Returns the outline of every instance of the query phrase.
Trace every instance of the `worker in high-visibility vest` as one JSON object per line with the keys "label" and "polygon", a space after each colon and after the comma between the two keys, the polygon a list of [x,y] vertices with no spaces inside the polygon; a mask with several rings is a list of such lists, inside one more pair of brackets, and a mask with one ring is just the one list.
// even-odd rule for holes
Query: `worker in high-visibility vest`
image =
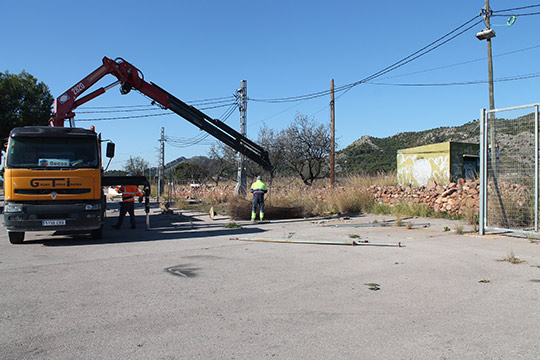
{"label": "worker in high-visibility vest", "polygon": [[119,217],[116,224],[112,228],[120,229],[121,226],[126,213],[129,213],[130,217],[131,228],[134,229],[136,228],[134,209],[135,197],[139,197],[139,199],[142,199],[143,193],[139,190],[137,186],[133,185],[124,185],[116,189],[118,192],[122,194],[122,201],[120,204],[120,210]]}
{"label": "worker in high-visibility vest", "polygon": [[256,221],[257,209],[259,206],[259,215],[260,221],[264,221],[264,195],[268,190],[266,186],[262,181],[261,176],[258,176],[256,181],[252,184],[250,190],[253,195],[252,210],[251,217],[251,221]]}

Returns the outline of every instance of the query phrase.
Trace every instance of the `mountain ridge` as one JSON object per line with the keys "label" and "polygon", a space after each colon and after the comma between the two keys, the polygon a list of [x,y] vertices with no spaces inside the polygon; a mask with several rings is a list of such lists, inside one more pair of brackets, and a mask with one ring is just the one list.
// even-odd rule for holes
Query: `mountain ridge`
{"label": "mountain ridge", "polygon": [[396,155],[398,150],[408,148],[419,146],[451,141],[455,142],[478,143],[480,138],[479,129],[479,120],[474,120],[460,126],[450,127],[441,127],[415,132],[401,132],[394,135],[382,138],[373,137],[365,135],[355,141],[345,148],[336,152],[336,162],[339,167],[338,171],[347,174],[352,174],[356,173],[365,174],[374,174],[382,172],[387,172],[396,170]]}

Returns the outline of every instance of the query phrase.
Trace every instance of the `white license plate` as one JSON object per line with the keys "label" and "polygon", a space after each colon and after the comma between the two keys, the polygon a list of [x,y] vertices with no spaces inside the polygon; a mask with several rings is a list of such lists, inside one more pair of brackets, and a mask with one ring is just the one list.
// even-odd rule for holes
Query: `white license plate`
{"label": "white license plate", "polygon": [[43,220],[42,223],[43,226],[57,226],[66,225],[66,220]]}

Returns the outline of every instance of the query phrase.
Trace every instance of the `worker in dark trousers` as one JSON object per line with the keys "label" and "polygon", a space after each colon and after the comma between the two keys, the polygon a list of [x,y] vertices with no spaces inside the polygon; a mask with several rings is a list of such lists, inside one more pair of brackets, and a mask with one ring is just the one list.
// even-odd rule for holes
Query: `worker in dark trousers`
{"label": "worker in dark trousers", "polygon": [[255,221],[257,213],[257,208],[259,208],[259,215],[260,221],[264,221],[264,195],[268,190],[266,186],[262,181],[260,176],[258,176],[256,182],[253,183],[250,190],[253,195],[252,210],[251,217],[251,221]]}
{"label": "worker in dark trousers", "polygon": [[120,204],[120,208],[119,217],[116,224],[112,228],[120,229],[121,226],[126,213],[129,213],[130,217],[131,226],[132,230],[136,228],[134,209],[135,202],[135,198],[137,195],[140,199],[144,194],[139,190],[137,186],[133,185],[125,185],[117,189],[118,192],[122,194],[122,201]]}

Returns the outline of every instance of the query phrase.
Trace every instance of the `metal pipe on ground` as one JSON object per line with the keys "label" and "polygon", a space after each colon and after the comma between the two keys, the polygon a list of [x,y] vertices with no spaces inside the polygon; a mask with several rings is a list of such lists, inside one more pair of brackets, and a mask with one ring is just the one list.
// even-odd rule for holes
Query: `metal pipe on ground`
{"label": "metal pipe on ground", "polygon": [[342,241],[320,240],[284,239],[280,238],[274,239],[250,238],[230,238],[230,240],[262,242],[284,243],[303,244],[328,245],[337,245],[360,246],[375,246],[398,247],[405,247],[401,242],[395,243],[374,243],[367,241]]}
{"label": "metal pipe on ground", "polygon": [[[370,223],[354,224],[350,223],[344,224],[324,224],[321,226],[330,227],[384,227],[399,226],[388,222],[379,222],[377,223]],[[412,223],[413,228],[414,227],[430,227],[430,223]],[[406,227],[404,224],[402,227]]]}

